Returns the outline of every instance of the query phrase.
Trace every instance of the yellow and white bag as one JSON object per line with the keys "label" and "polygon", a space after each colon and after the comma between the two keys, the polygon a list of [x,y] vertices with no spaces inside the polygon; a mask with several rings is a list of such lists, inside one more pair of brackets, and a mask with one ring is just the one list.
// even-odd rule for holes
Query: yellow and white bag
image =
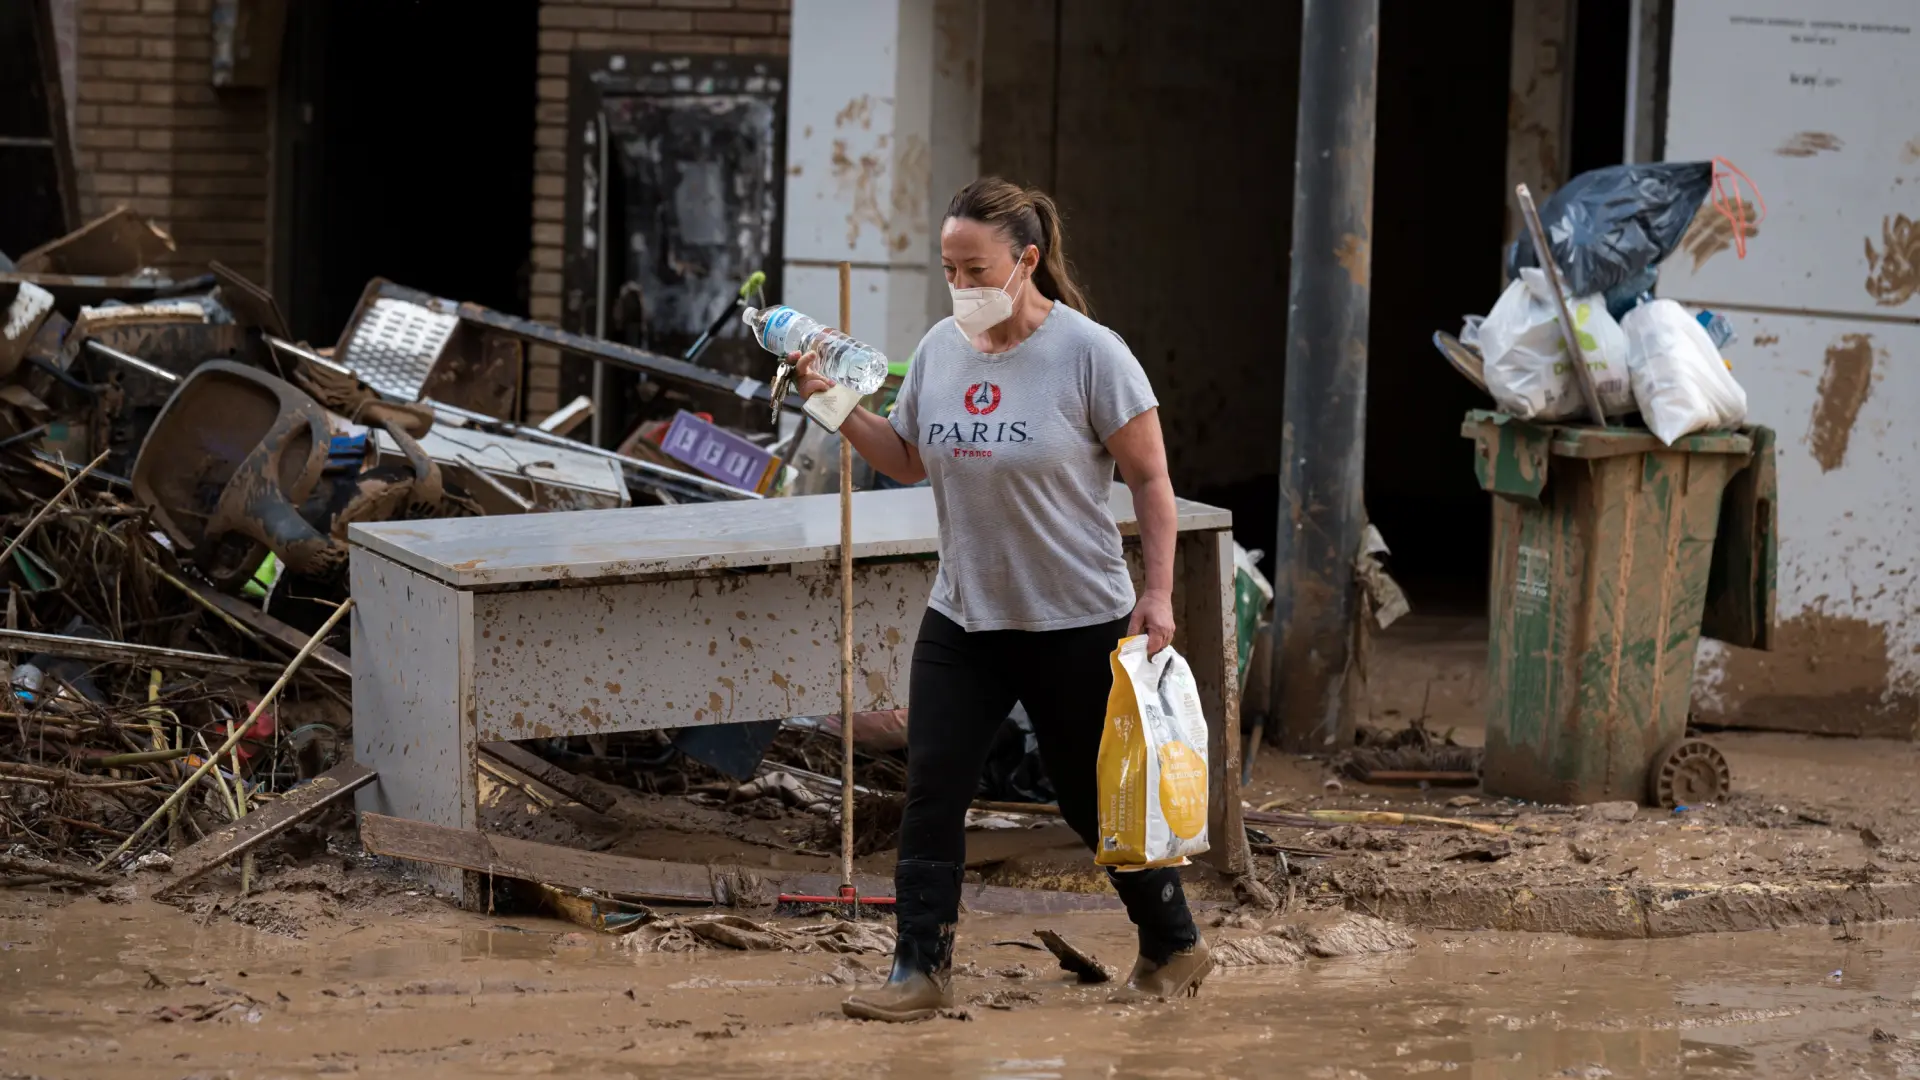
{"label": "yellow and white bag", "polygon": [[1113,682],[1097,764],[1100,842],[1095,862],[1122,870],[1186,864],[1188,856],[1208,851],[1208,731],[1193,677],[1187,663],[1170,646],[1150,658],[1145,635],[1123,639],[1111,656]]}

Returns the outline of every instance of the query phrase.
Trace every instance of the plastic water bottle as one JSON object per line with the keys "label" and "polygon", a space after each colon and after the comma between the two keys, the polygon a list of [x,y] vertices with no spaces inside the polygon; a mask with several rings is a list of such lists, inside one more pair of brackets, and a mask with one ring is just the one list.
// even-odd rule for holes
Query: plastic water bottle
{"label": "plastic water bottle", "polygon": [[1716,348],[1723,349],[1736,338],[1735,332],[1730,321],[1724,315],[1708,310],[1702,310],[1696,314],[1696,319],[1706,331]]}
{"label": "plastic water bottle", "polygon": [[44,674],[38,666],[28,662],[13,669],[10,680],[11,688],[20,699],[30,703],[35,701],[43,685]]}
{"label": "plastic water bottle", "polygon": [[784,358],[788,353],[816,351],[820,358],[817,372],[863,397],[878,390],[888,375],[888,360],[881,351],[829,327],[789,306],[779,305],[764,309],[746,308],[743,319],[760,345],[768,351]]}

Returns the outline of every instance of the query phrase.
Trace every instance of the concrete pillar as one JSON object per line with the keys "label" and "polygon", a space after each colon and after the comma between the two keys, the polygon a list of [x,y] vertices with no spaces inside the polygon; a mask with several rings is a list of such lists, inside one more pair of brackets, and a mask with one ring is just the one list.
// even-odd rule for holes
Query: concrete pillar
{"label": "concrete pillar", "polygon": [[1365,676],[1354,648],[1361,611],[1354,568],[1366,522],[1363,489],[1380,0],[1304,0],[1303,14],[1280,472],[1280,524],[1276,538],[1273,691],[1281,745],[1300,753],[1351,745]]}
{"label": "concrete pillar", "polygon": [[978,175],[982,0],[793,0],[789,79],[788,160],[784,238],[784,296],[775,298],[828,321],[838,313],[837,263],[853,263],[852,333],[904,361],[930,325],[950,310],[938,252],[938,224],[952,193]]}

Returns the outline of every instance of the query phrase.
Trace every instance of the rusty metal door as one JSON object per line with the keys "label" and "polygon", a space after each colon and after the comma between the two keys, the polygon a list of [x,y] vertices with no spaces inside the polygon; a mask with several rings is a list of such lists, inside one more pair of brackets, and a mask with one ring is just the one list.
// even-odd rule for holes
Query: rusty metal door
{"label": "rusty metal door", "polygon": [[683,351],[729,301],[750,273],[769,267],[782,186],[774,171],[778,123],[774,100],[761,94],[617,96],[604,101],[611,143],[613,211],[625,217],[609,262],[621,267],[621,288],[638,288],[639,305],[616,307],[622,338],[629,344],[673,354]]}
{"label": "rusty metal door", "polygon": [[[681,354],[738,292],[743,281],[757,269],[768,273],[767,295],[778,297],[785,148],[785,61],[777,57],[696,57],[611,53],[576,53],[571,93],[565,315],[568,327],[670,355]],[[724,400],[661,402],[630,375],[616,377],[616,401],[603,403],[615,439],[642,417],[671,414],[674,403],[715,411],[716,419],[738,426],[764,426],[765,418]],[[719,337],[699,360],[702,366],[744,377],[766,377],[770,364],[743,335]],[[569,367],[563,379],[562,395],[586,391],[584,371]]]}

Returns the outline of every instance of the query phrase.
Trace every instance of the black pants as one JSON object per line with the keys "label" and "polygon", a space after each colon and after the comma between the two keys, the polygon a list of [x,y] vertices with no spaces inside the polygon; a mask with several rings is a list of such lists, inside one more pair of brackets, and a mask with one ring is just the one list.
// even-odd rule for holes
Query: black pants
{"label": "black pants", "polygon": [[[902,934],[933,933],[957,919],[960,868],[965,862],[965,815],[995,736],[1016,702],[1024,705],[1064,819],[1092,852],[1098,843],[1096,762],[1111,682],[1110,653],[1126,630],[1126,619],[1083,628],[1044,632],[998,631],[967,632],[945,616],[929,608],[916,643],[911,674],[907,798],[901,835],[896,885]],[[1175,868],[1109,875],[1139,931],[1142,954],[1159,963],[1198,937]]]}

